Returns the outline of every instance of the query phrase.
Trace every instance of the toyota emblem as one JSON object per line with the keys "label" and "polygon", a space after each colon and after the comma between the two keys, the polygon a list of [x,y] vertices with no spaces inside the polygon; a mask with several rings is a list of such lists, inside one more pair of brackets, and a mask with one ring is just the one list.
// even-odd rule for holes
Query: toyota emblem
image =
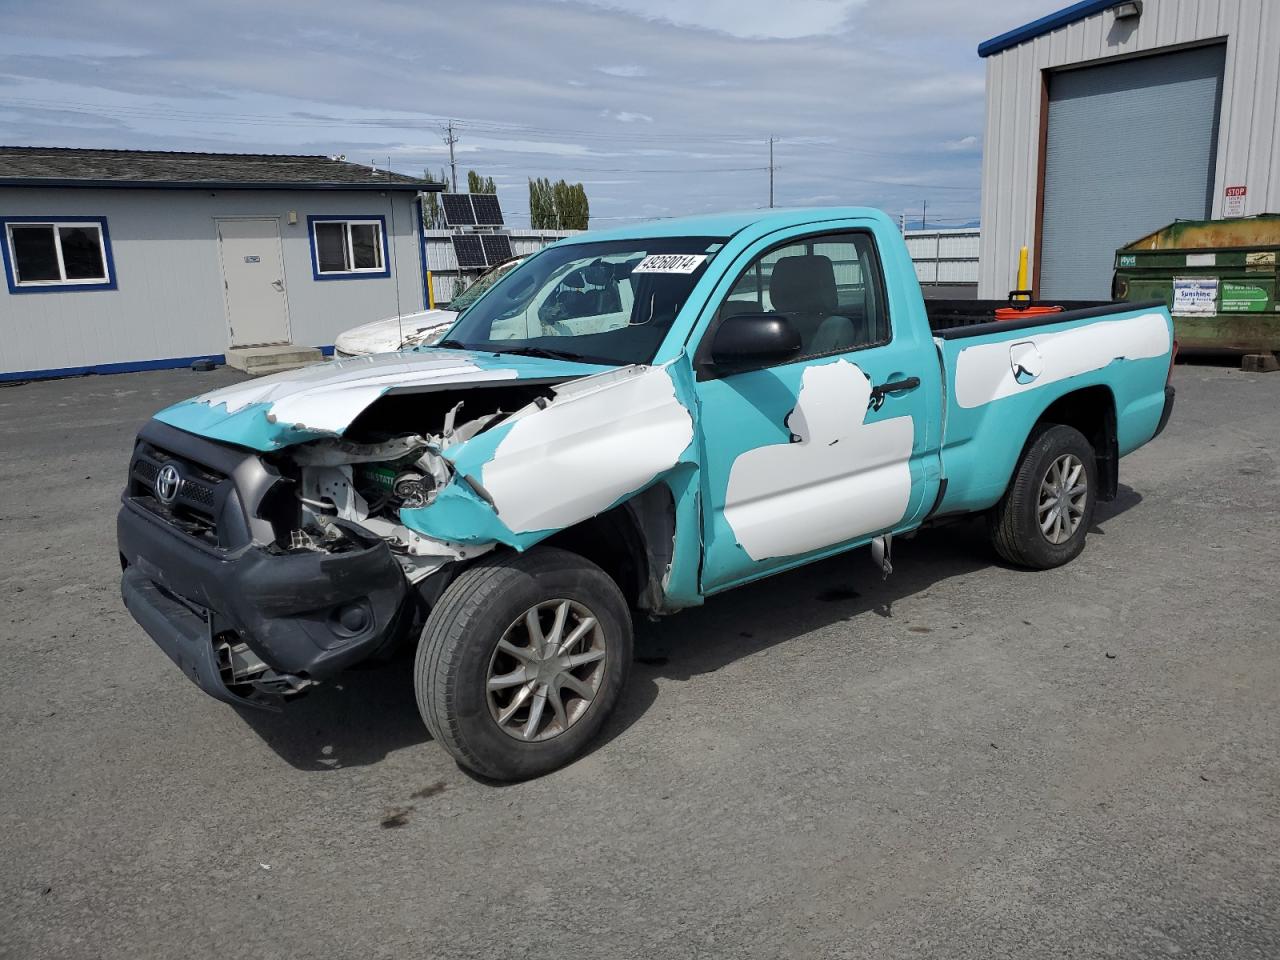
{"label": "toyota emblem", "polygon": [[157,474],[154,487],[157,496],[161,502],[167,506],[174,502],[182,485],[182,478],[177,469],[171,463],[162,467]]}

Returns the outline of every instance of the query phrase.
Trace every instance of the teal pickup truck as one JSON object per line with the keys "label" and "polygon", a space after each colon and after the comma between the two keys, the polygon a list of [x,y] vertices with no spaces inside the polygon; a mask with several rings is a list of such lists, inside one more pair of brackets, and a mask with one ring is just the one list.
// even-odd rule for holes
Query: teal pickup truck
{"label": "teal pickup truck", "polygon": [[148,634],[207,693],[231,703],[275,709],[358,662],[416,648],[414,680],[422,716],[435,739],[466,767],[498,780],[536,776],[568,762],[587,746],[617,702],[632,660],[632,613],[665,614],[778,572],[867,544],[887,572],[892,537],[945,518],[985,513],[995,551],[1012,564],[1043,569],[1067,562],[1082,551],[1096,502],[1116,495],[1119,459],[1159,434],[1172,410],[1173,325],[1163,304],[1068,305],[1060,312],[996,323],[993,302],[926,304],[903,240],[891,220],[876,210],[841,208],[698,217],[587,234],[550,246],[509,273],[466,310],[436,346],[334,362],[223,388],[161,411],[139,433],[117,522],[124,602]]}

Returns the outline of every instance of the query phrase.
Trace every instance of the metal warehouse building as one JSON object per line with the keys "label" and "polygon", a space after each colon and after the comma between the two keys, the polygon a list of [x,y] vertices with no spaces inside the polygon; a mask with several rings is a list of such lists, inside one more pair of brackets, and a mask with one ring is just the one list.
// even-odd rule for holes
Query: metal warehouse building
{"label": "metal warehouse building", "polygon": [[981,44],[977,53],[986,59],[986,119],[982,190],[982,242],[979,297],[1002,297],[1014,287],[1019,247],[1030,247],[1032,286],[1043,299],[1105,299],[1109,295],[1115,249],[1175,220],[1247,216],[1280,210],[1280,2],[1265,0],[1086,0]]}
{"label": "metal warehouse building", "polygon": [[426,293],[419,194],[441,186],[322,156],[249,155],[0,147],[0,248],[6,283],[0,294],[0,380],[181,366],[199,357],[221,357],[230,349],[273,344],[328,349],[340,331],[364,322],[424,309]]}

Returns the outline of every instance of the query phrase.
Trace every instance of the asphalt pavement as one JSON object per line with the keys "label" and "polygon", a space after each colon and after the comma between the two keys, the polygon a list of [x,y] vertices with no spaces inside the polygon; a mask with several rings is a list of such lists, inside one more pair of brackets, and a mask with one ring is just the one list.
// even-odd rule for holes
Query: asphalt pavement
{"label": "asphalt pavement", "polygon": [[418,716],[405,663],[354,672],[276,716],[236,712],[190,685],[126,614],[119,599],[114,519],[134,431],[156,408],[236,378],[235,373],[171,371],[0,387],[0,958],[664,958],[668,957],[1023,958],[1151,957],[1272,958],[1280,955],[1280,468],[1280,374],[1249,375],[1223,366],[1179,365],[1177,408],[1166,434],[1122,462],[1120,498],[1101,507],[1084,556],[1062,569],[1032,574],[997,564],[973,521],[927,531],[895,545],[893,576],[883,581],[864,550],[729,593],[671,619],[641,625],[631,685],[598,747],[571,767],[533,782],[500,787],[469,777],[430,739]]}

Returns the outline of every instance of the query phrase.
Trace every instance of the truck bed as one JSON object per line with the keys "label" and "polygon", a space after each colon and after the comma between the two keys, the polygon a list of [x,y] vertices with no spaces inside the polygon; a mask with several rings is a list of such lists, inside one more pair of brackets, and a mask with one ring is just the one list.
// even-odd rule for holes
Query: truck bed
{"label": "truck bed", "polygon": [[[973,326],[995,322],[995,311],[1013,306],[1009,300],[949,299],[929,299],[924,301],[931,330],[936,333],[956,328]],[[1063,313],[1025,318],[1039,320],[1051,315],[1054,319],[1073,319],[1080,315],[1078,311],[1088,311],[1106,308],[1103,312],[1109,312],[1132,308],[1131,304],[1096,301],[1057,300],[1053,301],[1033,301],[1026,306],[1054,305],[1063,307]],[[1001,321],[1007,323],[1020,323],[1025,321]]]}
{"label": "truck bed", "polygon": [[[1101,457],[1111,463],[1152,438],[1168,405],[1167,383],[1172,345],[1171,322],[1163,301],[1137,303],[1057,302],[1064,310],[996,322],[993,311],[1008,306],[1007,301],[926,301],[931,329],[937,343],[946,389],[941,465],[948,484],[938,511],[966,513],[990,507],[1004,493],[1021,450],[1021,443],[1008,444],[1008,437],[1026,438],[1048,409],[1067,395],[1088,398],[1072,402],[1103,405],[1115,426],[1115,447],[1098,440]],[[1070,410],[1057,412],[1058,422],[1074,423]]]}

